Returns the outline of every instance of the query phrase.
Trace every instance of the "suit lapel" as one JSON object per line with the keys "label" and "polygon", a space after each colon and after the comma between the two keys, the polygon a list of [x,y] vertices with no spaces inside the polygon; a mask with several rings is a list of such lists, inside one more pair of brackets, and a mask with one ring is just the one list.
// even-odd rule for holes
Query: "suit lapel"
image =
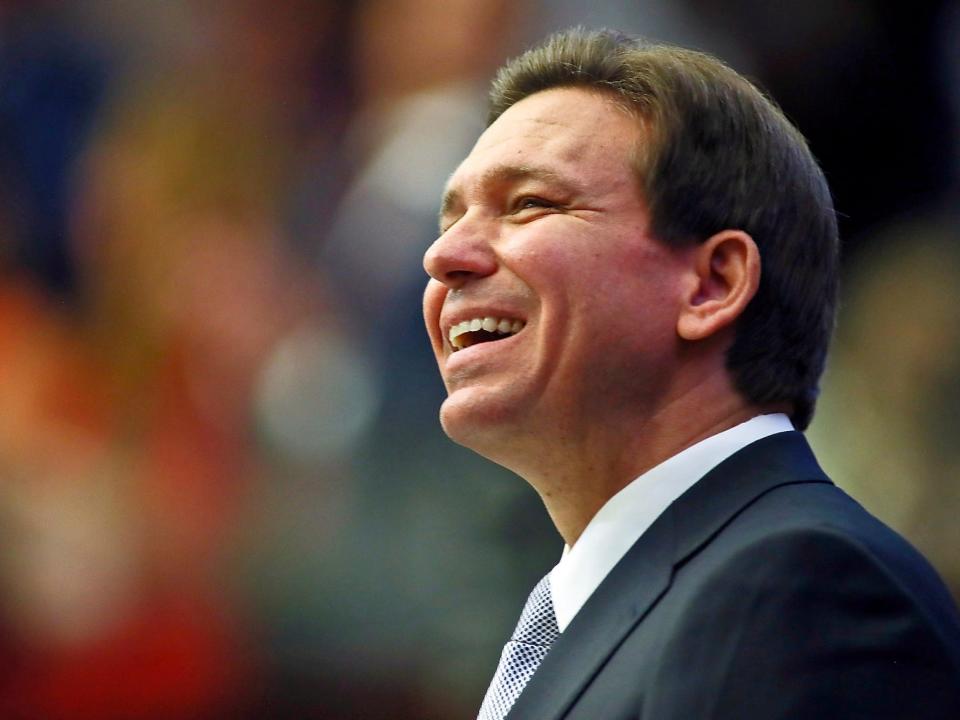
{"label": "suit lapel", "polygon": [[674,544],[672,519],[665,514],[644,534],[610,573],[556,641],[507,716],[508,720],[548,720],[561,716],[608,657],[669,586],[673,565],[672,560]]}
{"label": "suit lapel", "polygon": [[787,432],[763,438],[731,456],[708,473],[665,511],[633,546],[604,580],[555,643],[508,715],[509,720],[550,720],[562,716],[612,653],[669,588],[675,566],[708,543],[733,517],[763,494],[775,487],[800,482],[830,482],[819,467],[803,435],[798,432]]}
{"label": "suit lapel", "polygon": [[677,526],[677,546],[674,561],[680,562],[703,546],[737,514],[764,494],[776,487],[803,482],[830,482],[819,466],[803,434],[799,432],[786,432],[769,436],[753,443],[721,462],[670,507]]}

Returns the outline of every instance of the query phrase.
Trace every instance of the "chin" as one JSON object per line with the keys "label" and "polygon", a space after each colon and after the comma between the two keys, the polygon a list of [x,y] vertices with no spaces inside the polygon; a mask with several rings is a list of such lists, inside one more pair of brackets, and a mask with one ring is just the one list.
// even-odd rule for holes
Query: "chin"
{"label": "chin", "polygon": [[525,435],[522,413],[517,412],[516,405],[508,402],[503,398],[492,399],[486,397],[482,403],[479,398],[472,398],[472,402],[455,395],[446,399],[440,409],[440,423],[447,436],[452,440],[499,464],[506,465],[505,458],[519,444],[518,440]]}

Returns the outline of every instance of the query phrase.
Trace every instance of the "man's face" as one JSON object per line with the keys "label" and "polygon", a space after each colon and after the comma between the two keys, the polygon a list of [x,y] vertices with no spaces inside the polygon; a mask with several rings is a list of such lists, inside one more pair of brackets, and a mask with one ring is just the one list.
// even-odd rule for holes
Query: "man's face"
{"label": "man's face", "polygon": [[654,413],[665,392],[667,375],[680,347],[675,324],[684,254],[654,241],[630,158],[642,134],[637,120],[602,94],[571,87],[538,92],[508,109],[481,137],[449,181],[441,217],[441,235],[425,254],[424,265],[430,277],[424,296],[424,319],[448,394],[441,410],[441,422],[450,437],[494,459],[553,437],[559,442],[596,428],[596,423],[616,422],[627,413]]}

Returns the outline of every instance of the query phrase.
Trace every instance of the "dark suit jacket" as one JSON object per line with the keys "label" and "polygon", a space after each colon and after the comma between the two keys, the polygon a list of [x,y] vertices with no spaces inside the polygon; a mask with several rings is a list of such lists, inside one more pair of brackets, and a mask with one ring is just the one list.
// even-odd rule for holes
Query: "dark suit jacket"
{"label": "dark suit jacket", "polygon": [[580,720],[835,719],[960,720],[960,619],[952,599],[934,571],[912,547],[850,499],[823,474],[801,433],[782,433],[757,441],[720,464],[673,504],[634,545],[593,594],[554,645],[507,717],[511,720]]}

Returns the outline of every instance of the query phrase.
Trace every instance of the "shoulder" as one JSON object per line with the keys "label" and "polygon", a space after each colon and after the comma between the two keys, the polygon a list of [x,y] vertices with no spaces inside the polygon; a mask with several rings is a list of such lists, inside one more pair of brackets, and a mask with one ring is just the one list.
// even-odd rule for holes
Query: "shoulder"
{"label": "shoulder", "polygon": [[950,594],[931,565],[906,540],[871,515],[839,488],[827,484],[795,484],[773,488],[744,509],[688,564],[702,576],[703,590],[715,594],[725,589],[745,597],[757,593],[798,606],[821,599],[840,605],[845,598],[856,599],[860,611],[867,609],[862,604],[881,597],[953,631],[953,639],[960,644],[960,618]]}
{"label": "shoulder", "polygon": [[664,644],[664,668],[702,673],[712,688],[699,696],[743,711],[790,707],[801,716],[834,717],[869,717],[861,712],[869,706],[877,717],[892,717],[919,702],[927,709],[914,717],[942,717],[941,708],[960,708],[960,619],[950,595],[928,563],[910,545],[831,484],[775,487],[742,511],[707,544],[677,569],[668,612],[670,630]]}

